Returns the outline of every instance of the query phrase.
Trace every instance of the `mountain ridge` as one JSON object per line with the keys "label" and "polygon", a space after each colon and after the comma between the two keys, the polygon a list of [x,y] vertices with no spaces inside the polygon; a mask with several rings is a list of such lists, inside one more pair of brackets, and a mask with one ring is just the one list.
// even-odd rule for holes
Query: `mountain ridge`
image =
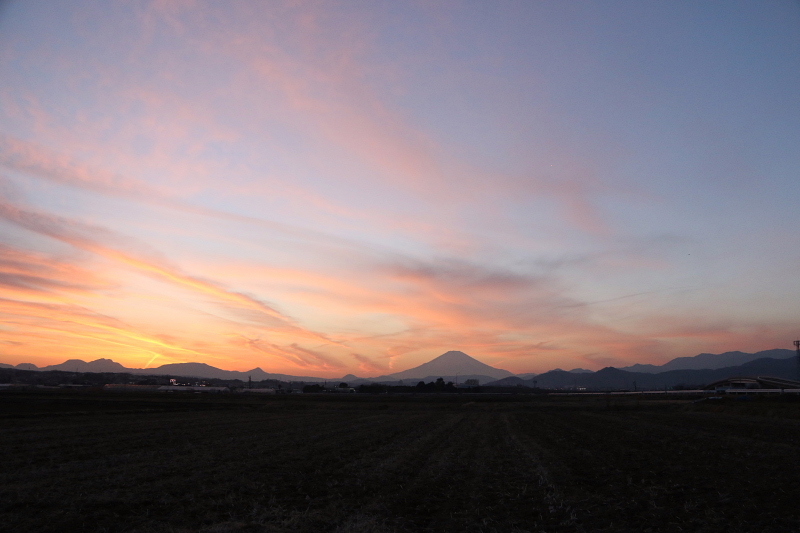
{"label": "mountain ridge", "polygon": [[768,376],[796,381],[798,377],[798,363],[790,358],[777,359],[773,358],[761,358],[739,365],[713,369],[681,369],[655,373],[633,372],[613,367],[607,367],[590,374],[582,373],[576,374],[560,370],[556,370],[541,374],[534,378],[513,383],[501,383],[489,382],[486,386],[512,386],[517,385],[547,389],[625,390],[651,390],[681,386],[690,387],[705,385],[730,377],[745,376]]}
{"label": "mountain ridge", "polygon": [[498,379],[515,375],[512,372],[496,368],[481,362],[461,351],[451,350],[427,362],[407,370],[390,374],[382,377],[398,380],[421,378],[432,376],[463,376],[470,375],[487,376]]}
{"label": "mountain ridge", "polygon": [[636,364],[620,368],[620,370],[645,373],[659,373],[674,370],[692,370],[716,369],[742,365],[755,360],[764,358],[785,359],[796,355],[795,351],[787,349],[772,349],[751,353],[737,351],[725,352],[720,354],[702,353],[695,356],[675,358],[662,365],[642,364]]}
{"label": "mountain ridge", "polygon": [[[368,378],[364,378],[349,374],[339,379],[349,383],[405,383],[423,381],[427,382],[441,377],[447,381],[462,382],[468,379],[476,379],[482,384],[494,383],[500,381],[531,386],[535,380],[539,387],[547,387],[550,382],[561,387],[601,379],[588,377],[603,372],[608,375],[608,368],[631,375],[656,376],[671,372],[688,371],[711,371],[743,367],[743,372],[751,362],[766,359],[781,361],[795,357],[795,351],[786,349],[772,349],[751,353],[736,351],[719,354],[702,353],[692,357],[678,357],[662,365],[647,365],[637,364],[619,368],[608,367],[594,372],[578,368],[568,371],[556,369],[541,374],[529,373],[517,374],[490,366],[460,351],[452,350],[416,367],[391,374]],[[312,376],[299,376],[267,372],[259,367],[246,371],[225,370],[203,363],[194,362],[165,364],[158,367],[141,369],[128,368],[110,359],[103,358],[88,362],[78,359],[70,359],[61,364],[38,367],[31,363],[21,363],[17,365],[0,364],[0,368],[14,368],[22,370],[126,373],[144,375],[171,375],[183,377],[233,379],[262,381],[267,380],[318,382],[337,381],[337,378],[324,378]],[[653,381],[647,377],[635,379],[628,376],[629,380],[644,384]]]}

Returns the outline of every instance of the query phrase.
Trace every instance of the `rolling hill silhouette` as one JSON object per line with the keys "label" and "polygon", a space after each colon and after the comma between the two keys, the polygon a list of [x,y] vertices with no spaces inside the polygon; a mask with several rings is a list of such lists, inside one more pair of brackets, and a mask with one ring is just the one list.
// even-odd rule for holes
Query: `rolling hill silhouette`
{"label": "rolling hill silhouette", "polygon": [[774,349],[751,353],[747,353],[739,351],[727,352],[719,354],[704,353],[691,357],[678,357],[662,365],[638,364],[619,368],[624,371],[646,373],[659,373],[676,370],[694,370],[717,369],[742,365],[762,358],[781,359],[791,358],[796,355],[793,350],[783,349]]}
{"label": "rolling hill silhouette", "polygon": [[[755,353],[729,352],[718,354],[703,353],[693,357],[680,357],[660,366],[638,364],[622,368],[606,368],[595,372],[579,369],[568,371],[557,369],[541,374],[525,373],[515,375],[509,371],[492,367],[460,351],[449,351],[422,365],[392,374],[369,378],[362,378],[349,374],[340,379],[352,385],[360,383],[383,383],[396,384],[400,381],[410,384],[420,381],[431,382],[441,377],[448,381],[463,383],[466,379],[478,379],[481,385],[512,386],[520,385],[543,388],[561,388],[584,387],[596,389],[629,388],[648,388],[680,385],[699,385],[734,376],[767,375],[789,379],[798,379],[798,368],[794,350],[774,349]],[[0,368],[14,368],[20,370],[110,373],[124,373],[144,375],[166,375],[180,377],[234,379],[245,381],[252,377],[254,381],[267,380],[317,382],[338,380],[327,378],[270,373],[258,368],[246,371],[231,371],[196,362],[166,364],[159,367],[142,369],[128,368],[109,359],[100,359],[88,362],[77,359],[71,359],[60,364],[40,367],[30,363],[21,363],[14,366],[0,363]]]}
{"label": "rolling hill silhouette", "polygon": [[741,365],[710,369],[686,369],[672,370],[656,373],[632,372],[612,367],[607,367],[596,372],[576,374],[560,370],[555,370],[541,374],[532,379],[522,380],[518,378],[506,379],[486,384],[490,386],[514,386],[519,385],[549,389],[564,389],[585,388],[589,390],[646,390],[670,388],[678,386],[691,387],[701,386],[734,376],[768,376],[792,380],[798,380],[798,365],[796,360],[789,358],[778,359],[774,358],[760,358]]}

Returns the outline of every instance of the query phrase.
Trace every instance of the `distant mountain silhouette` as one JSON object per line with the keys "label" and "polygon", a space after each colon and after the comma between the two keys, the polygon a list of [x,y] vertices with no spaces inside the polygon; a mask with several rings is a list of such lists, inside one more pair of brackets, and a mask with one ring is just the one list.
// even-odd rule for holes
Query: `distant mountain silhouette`
{"label": "distant mountain silhouette", "polygon": [[[685,369],[654,373],[632,372],[612,367],[608,367],[593,373],[574,373],[558,370],[548,372],[535,377],[537,387],[549,389],[564,389],[585,388],[591,390],[645,390],[668,388],[679,386],[701,386],[730,377],[741,376],[768,376],[794,380],[798,380],[798,364],[794,358],[783,359],[763,358],[740,365],[714,369]],[[491,386],[506,386],[507,379],[485,385]],[[534,387],[533,379],[523,380],[524,386]],[[517,385],[516,381],[508,385]]]}
{"label": "distant mountain silhouette", "polygon": [[461,351],[449,351],[426,363],[404,371],[374,379],[386,381],[391,380],[425,379],[442,377],[450,381],[457,376],[459,380],[466,379],[496,380],[515,375],[511,372],[495,368],[479,361]]}
{"label": "distant mountain silhouette", "polygon": [[[551,370],[551,372],[558,372],[579,373],[592,373],[593,371],[587,369],[577,368],[567,371],[564,370],[560,368],[556,368],[556,369]],[[523,377],[523,373],[518,376]]]}
{"label": "distant mountain silhouette", "polygon": [[[166,364],[159,367],[143,369],[128,368],[109,359],[100,359],[89,362],[77,359],[71,359],[60,364],[40,368],[30,363],[21,363],[12,367],[21,370],[50,370],[74,372],[105,372],[201,378],[238,379],[246,382],[250,377],[255,381],[268,380],[317,382],[328,381],[344,381],[351,385],[359,383],[397,383],[414,384],[418,381],[435,381],[438,377],[462,383],[468,379],[478,379],[481,385],[494,384],[505,386],[521,384],[533,387],[534,379],[539,388],[560,388],[583,387],[599,389],[632,388],[635,380],[637,388],[670,387],[681,384],[694,385],[708,383],[734,376],[760,375],[794,379],[798,378],[795,351],[784,349],[772,349],[751,354],[737,351],[720,354],[703,353],[693,357],[680,357],[660,366],[639,364],[621,368],[610,367],[594,372],[578,368],[568,371],[557,369],[542,374],[528,373],[515,376],[510,372],[487,365],[460,351],[450,351],[422,365],[397,373],[371,378],[362,378],[349,374],[339,380],[309,376],[298,376],[266,372],[260,368],[242,372],[224,370],[202,363],[184,363]],[[13,366],[0,363],[0,367],[9,369]]]}
{"label": "distant mountain silhouette", "polygon": [[784,359],[796,356],[796,352],[788,349],[774,349],[753,353],[747,353],[736,351],[719,354],[704,353],[691,357],[682,357],[676,358],[663,365],[637,364],[619,368],[623,370],[632,372],[653,373],[659,373],[672,370],[705,369],[716,369],[740,365],[762,358]]}
{"label": "distant mountain silhouette", "polygon": [[487,384],[492,386],[501,387],[531,386],[533,378],[528,379],[524,379],[518,376],[511,376],[498,380],[494,381],[490,381],[481,383],[483,385]]}
{"label": "distant mountain silhouette", "polygon": [[163,375],[171,375],[204,378],[235,379],[246,381],[251,378],[255,381],[259,381],[271,379],[283,381],[308,381],[315,382],[326,381],[326,378],[306,376],[297,376],[266,372],[260,368],[256,368],[248,371],[232,371],[224,370],[202,363],[175,363],[171,364],[166,364],[156,368],[146,369],[136,369],[135,372],[140,374]]}
{"label": "distant mountain silhouette", "polygon": [[37,369],[44,371],[56,370],[74,372],[93,372],[97,373],[108,372],[120,373],[129,372],[130,370],[120,364],[109,359],[102,358],[94,361],[88,362],[77,359],[71,359],[57,365],[51,365]]}
{"label": "distant mountain silhouette", "polygon": [[[63,363],[39,368],[35,365],[30,363],[22,363],[12,367],[21,370],[56,371],[100,373],[125,373],[145,375],[166,375],[180,377],[197,378],[238,379],[246,382],[250,377],[255,381],[267,380],[320,382],[327,380],[325,378],[306,376],[297,376],[274,373],[268,373],[259,368],[248,371],[232,371],[224,370],[202,363],[178,363],[162,365],[158,367],[142,369],[134,368],[128,368],[110,359],[100,359],[89,362],[78,359],[70,359]],[[12,365],[2,365],[2,367],[9,367]]]}

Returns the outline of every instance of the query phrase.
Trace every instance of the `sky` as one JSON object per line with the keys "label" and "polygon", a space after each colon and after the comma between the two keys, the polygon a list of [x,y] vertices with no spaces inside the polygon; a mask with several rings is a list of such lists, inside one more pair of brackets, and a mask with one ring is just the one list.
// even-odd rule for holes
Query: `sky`
{"label": "sky", "polygon": [[450,350],[462,350],[485,363],[517,373],[666,362],[678,356],[791,347],[800,330],[800,8],[798,2],[480,1],[216,2],[174,1],[88,2],[0,2],[0,363],[45,365],[106,357],[135,369],[192,361],[232,370],[260,369],[296,375],[369,377],[405,370]]}

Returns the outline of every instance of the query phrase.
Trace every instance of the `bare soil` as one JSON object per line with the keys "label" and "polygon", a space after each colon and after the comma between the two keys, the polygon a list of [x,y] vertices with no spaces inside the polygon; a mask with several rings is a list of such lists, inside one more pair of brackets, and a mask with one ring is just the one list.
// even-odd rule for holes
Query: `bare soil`
{"label": "bare soil", "polygon": [[266,397],[142,394],[1,392],[0,401],[0,530],[19,532],[77,531],[96,532],[287,532],[326,531],[359,532],[418,531],[518,532],[683,531],[703,532],[800,531],[800,403],[786,399],[721,400],[693,403],[691,399],[641,401],[624,399],[434,395],[401,396],[381,395]]}

